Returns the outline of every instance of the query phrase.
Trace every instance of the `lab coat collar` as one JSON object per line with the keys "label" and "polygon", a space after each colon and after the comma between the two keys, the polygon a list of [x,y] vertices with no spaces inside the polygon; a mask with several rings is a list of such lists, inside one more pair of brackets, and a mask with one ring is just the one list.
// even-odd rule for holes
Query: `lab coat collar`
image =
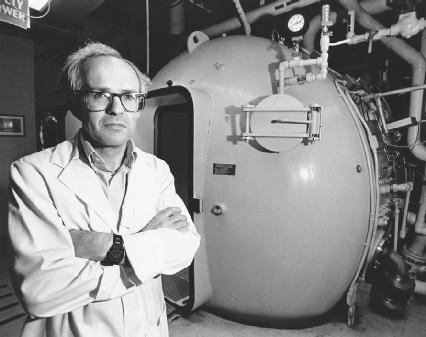
{"label": "lab coat collar", "polygon": [[[93,209],[103,220],[108,226],[112,232],[117,233],[116,224],[111,221],[114,217],[109,203],[94,171],[89,165],[83,164],[79,157],[78,142],[79,132],[74,137],[67,141],[58,144],[54,150],[51,157],[51,163],[57,165],[63,169],[57,178],[77,195],[80,199]],[[149,176],[143,173],[150,169],[151,163],[147,160],[149,156],[136,147],[132,149],[135,153],[135,161],[128,175],[128,180],[125,198],[123,205],[121,223],[127,227],[131,226],[134,220],[134,212],[140,191],[140,187],[149,185]]]}
{"label": "lab coat collar", "polygon": [[113,232],[117,232],[116,224],[111,221],[115,218],[111,207],[99,182],[96,174],[90,166],[82,162],[79,158],[80,155],[77,144],[79,133],[73,138],[57,145],[52,154],[50,162],[63,168],[62,172],[58,175],[58,179],[72,191],[85,203],[92,208]]}

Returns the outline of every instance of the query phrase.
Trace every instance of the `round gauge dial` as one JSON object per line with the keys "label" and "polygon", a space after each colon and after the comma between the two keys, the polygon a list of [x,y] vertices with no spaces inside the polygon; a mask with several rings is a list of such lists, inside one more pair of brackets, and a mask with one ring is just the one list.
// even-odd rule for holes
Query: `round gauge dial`
{"label": "round gauge dial", "polygon": [[305,24],[305,18],[302,14],[298,13],[294,13],[289,19],[287,23],[288,28],[291,32],[295,33],[300,31],[304,28]]}

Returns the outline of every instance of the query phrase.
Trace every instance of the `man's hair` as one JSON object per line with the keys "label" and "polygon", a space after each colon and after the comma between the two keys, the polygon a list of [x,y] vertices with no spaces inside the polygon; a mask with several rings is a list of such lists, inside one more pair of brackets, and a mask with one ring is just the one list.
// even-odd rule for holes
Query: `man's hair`
{"label": "man's hair", "polygon": [[122,57],[118,51],[102,43],[93,41],[88,41],[81,47],[69,55],[62,70],[62,85],[67,92],[71,92],[75,90],[81,90],[83,85],[82,70],[84,63],[91,58],[102,56],[108,56],[120,59],[127,63],[136,73],[139,83],[139,92],[147,92],[150,84],[150,79],[140,71],[134,63]]}

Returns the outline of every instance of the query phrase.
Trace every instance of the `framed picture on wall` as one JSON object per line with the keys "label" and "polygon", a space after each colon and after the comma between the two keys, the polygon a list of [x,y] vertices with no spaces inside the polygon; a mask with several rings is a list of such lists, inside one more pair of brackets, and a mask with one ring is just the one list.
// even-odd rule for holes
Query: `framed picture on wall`
{"label": "framed picture on wall", "polygon": [[17,116],[19,115],[12,116],[0,115],[0,136],[23,136],[25,135],[24,126],[24,116]]}

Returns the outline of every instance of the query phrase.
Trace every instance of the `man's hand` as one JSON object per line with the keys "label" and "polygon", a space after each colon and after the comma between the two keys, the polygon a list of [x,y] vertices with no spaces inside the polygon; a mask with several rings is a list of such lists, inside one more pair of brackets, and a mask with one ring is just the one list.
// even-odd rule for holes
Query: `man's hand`
{"label": "man's hand", "polygon": [[183,214],[181,214],[181,209],[177,207],[167,207],[156,214],[142,230],[142,231],[159,229],[160,228],[168,228],[177,230],[183,232],[187,231],[189,227],[189,222],[187,221],[187,217]]}
{"label": "man's hand", "polygon": [[103,261],[108,251],[112,245],[113,239],[113,235],[110,233],[98,232],[94,232],[82,230],[69,230],[73,243],[76,257],[88,259],[96,261]]}

